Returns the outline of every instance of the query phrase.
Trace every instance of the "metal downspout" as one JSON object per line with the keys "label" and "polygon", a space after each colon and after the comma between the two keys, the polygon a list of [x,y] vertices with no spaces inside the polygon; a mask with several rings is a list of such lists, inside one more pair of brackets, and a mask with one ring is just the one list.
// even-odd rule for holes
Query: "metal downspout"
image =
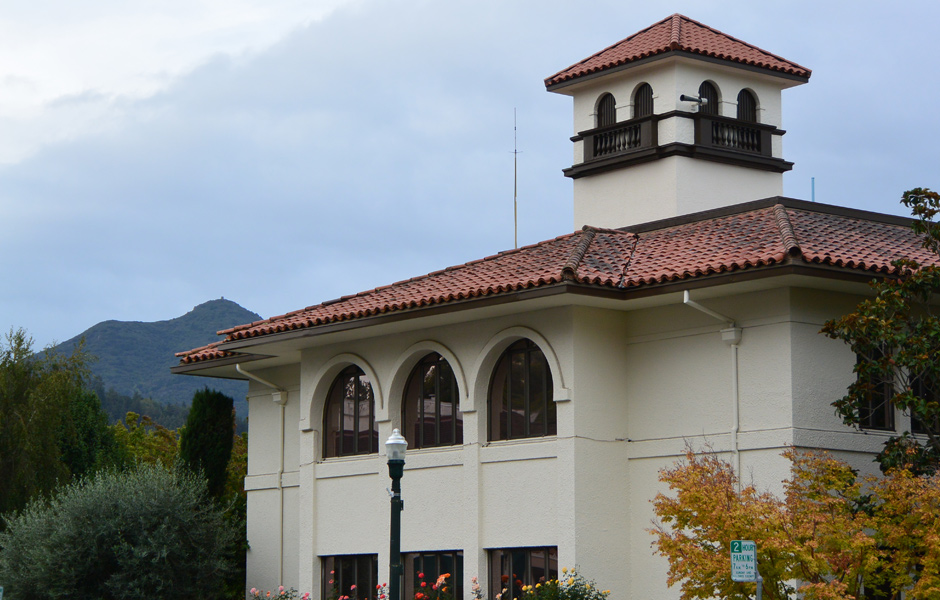
{"label": "metal downspout", "polygon": [[683,294],[683,303],[718,320],[726,323],[727,327],[721,330],[722,340],[731,347],[731,378],[732,400],[732,422],[730,434],[730,441],[734,468],[738,479],[737,486],[739,492],[741,485],[741,463],[738,438],[739,430],[739,362],[738,358],[742,329],[736,326],[734,320],[699,304],[691,300],[689,291],[685,290]]}
{"label": "metal downspout", "polygon": [[276,481],[279,507],[278,514],[278,535],[279,539],[278,562],[278,586],[283,585],[284,567],[284,501],[283,478],[285,463],[285,440],[286,406],[288,398],[287,391],[275,384],[243,369],[240,364],[236,364],[236,371],[241,374],[259,383],[275,390],[273,395],[274,402],[278,404],[280,408],[279,446],[279,460]]}

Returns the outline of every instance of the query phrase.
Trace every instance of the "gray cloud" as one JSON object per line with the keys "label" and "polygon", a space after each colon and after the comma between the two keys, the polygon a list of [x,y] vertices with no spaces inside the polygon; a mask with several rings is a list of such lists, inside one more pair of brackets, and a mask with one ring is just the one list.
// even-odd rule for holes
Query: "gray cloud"
{"label": "gray cloud", "polygon": [[[47,146],[27,160],[0,168],[0,276],[10,287],[0,295],[0,327],[25,326],[43,343],[65,339],[103,319],[154,320],[174,317],[207,299],[224,296],[268,316],[487,255],[512,246],[513,108],[518,108],[520,241],[530,244],[571,230],[571,185],[560,173],[571,162],[571,100],[545,93],[542,78],[667,15],[659,9],[601,1],[587,13],[562,1],[363,2],[297,30],[263,52],[214,56],[158,94],[140,101],[89,92],[47,106],[50,123],[78,107],[99,113],[97,127]],[[807,198],[811,176],[816,176],[819,200],[896,213],[900,192],[918,184],[936,186],[937,153],[930,142],[938,130],[931,99],[937,97],[936,60],[927,37],[902,35],[897,25],[917,10],[937,12],[932,6],[847,12],[797,2],[785,15],[773,7],[734,11],[724,3],[688,3],[678,8],[687,15],[815,69],[810,84],[785,92],[785,156],[798,166],[786,179],[787,194]],[[818,18],[813,23],[802,20],[810,5]]]}

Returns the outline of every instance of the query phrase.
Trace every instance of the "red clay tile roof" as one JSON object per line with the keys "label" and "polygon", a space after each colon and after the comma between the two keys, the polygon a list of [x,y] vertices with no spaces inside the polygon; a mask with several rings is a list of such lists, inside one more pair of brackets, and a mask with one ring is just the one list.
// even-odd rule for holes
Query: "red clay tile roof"
{"label": "red clay tile roof", "polygon": [[[888,218],[876,220],[863,214],[815,204],[786,201],[788,206],[763,201],[719,211],[718,216],[692,217],[619,230],[588,227],[567,235],[275,317],[218,332],[226,337],[220,343],[258,337],[394,312],[568,283],[592,287],[630,291],[675,281],[694,280],[726,272],[758,269],[784,263],[828,265],[856,272],[892,273],[891,261],[904,256],[926,264],[938,263],[937,257],[921,246],[919,239],[902,219]],[[234,356],[219,348],[220,342],[178,354],[182,365]]]}
{"label": "red clay tile roof", "polygon": [[679,14],[674,14],[627,38],[545,79],[546,88],[554,85],[652,56],[677,50],[767,69],[772,71],[809,79],[811,70]]}

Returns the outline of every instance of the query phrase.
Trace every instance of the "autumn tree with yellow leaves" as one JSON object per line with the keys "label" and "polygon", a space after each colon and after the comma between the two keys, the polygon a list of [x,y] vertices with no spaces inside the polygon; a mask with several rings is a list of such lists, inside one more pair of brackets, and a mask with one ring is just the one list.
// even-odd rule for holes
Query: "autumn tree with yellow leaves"
{"label": "autumn tree with yellow leaves", "polygon": [[680,585],[683,600],[715,598],[743,600],[754,596],[756,584],[731,581],[729,542],[737,538],[756,541],[758,569],[763,579],[763,596],[768,600],[780,600],[801,597],[811,600],[837,600],[867,597],[899,598],[903,589],[906,598],[940,598],[940,476],[917,477],[905,470],[892,470],[881,478],[860,478],[847,464],[827,454],[810,454],[789,450],[784,454],[792,463],[792,475],[785,483],[782,497],[758,490],[752,485],[740,485],[731,465],[714,453],[696,453],[689,449],[683,461],[661,472],[660,480],[668,485],[670,493],[657,495],[653,502],[658,521],[652,530],[654,550],[669,560],[668,585]]}

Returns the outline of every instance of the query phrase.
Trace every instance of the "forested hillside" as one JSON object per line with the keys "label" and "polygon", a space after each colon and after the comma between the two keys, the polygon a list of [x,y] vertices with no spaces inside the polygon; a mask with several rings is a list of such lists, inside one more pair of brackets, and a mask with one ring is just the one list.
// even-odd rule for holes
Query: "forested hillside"
{"label": "forested hillside", "polygon": [[245,395],[247,391],[247,382],[170,374],[169,368],[178,362],[173,353],[205,345],[218,339],[216,331],[257,320],[262,317],[229,300],[219,299],[202,303],[181,317],[159,322],[137,322],[107,321],[97,324],[79,335],[56,346],[56,351],[68,355],[83,337],[85,341],[84,351],[96,359],[90,364],[93,378],[91,385],[98,393],[104,409],[112,418],[122,416],[127,409],[142,412],[141,406],[149,405],[152,418],[171,428],[176,421],[185,419],[185,410],[177,411],[171,406],[163,407],[159,404],[188,406],[195,392],[207,386],[234,398],[240,419],[246,415]]}

